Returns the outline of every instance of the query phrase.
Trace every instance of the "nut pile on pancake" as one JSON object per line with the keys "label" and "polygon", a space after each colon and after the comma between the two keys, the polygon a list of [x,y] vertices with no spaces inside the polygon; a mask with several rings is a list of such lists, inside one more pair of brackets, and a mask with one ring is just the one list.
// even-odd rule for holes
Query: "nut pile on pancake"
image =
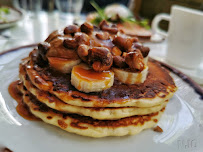
{"label": "nut pile on pancake", "polygon": [[117,29],[116,25],[107,23],[106,21],[102,21],[98,27],[94,27],[91,23],[86,22],[80,26],[74,25],[68,25],[65,29],[56,31],[50,34],[48,38],[30,53],[29,57],[23,59],[20,65],[19,76],[21,82],[18,87],[23,94],[23,101],[27,106],[31,113],[45,122],[59,127],[69,132],[91,137],[120,136],[139,133],[144,129],[153,127],[157,123],[161,116],[169,99],[171,98],[176,90],[176,87],[170,74],[158,64],[148,60],[149,48],[142,45],[136,37],[129,37]]}

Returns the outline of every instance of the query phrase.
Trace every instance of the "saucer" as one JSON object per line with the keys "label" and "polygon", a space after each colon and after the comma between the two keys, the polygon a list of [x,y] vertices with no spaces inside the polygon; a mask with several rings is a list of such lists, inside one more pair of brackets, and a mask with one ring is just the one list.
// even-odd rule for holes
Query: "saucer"
{"label": "saucer", "polygon": [[188,69],[181,67],[180,67],[169,62],[165,59],[164,59],[165,60],[164,62],[174,67],[179,70],[185,74],[190,77],[198,83],[198,84],[203,85],[203,60],[201,63],[196,69]]}
{"label": "saucer", "polygon": [[181,67],[178,66],[168,61],[167,61],[165,57],[161,57],[151,56],[152,58],[165,63],[171,66],[172,66],[180,71],[191,78],[196,82],[201,85],[203,85],[203,60],[200,64],[199,67],[198,67],[195,69],[189,69]]}
{"label": "saucer", "polygon": [[181,67],[178,66],[173,64],[174,63],[169,62],[166,60],[167,46],[167,42],[166,40],[161,43],[145,43],[145,47],[146,46],[150,47],[150,52],[149,56],[152,57],[152,58],[165,63],[176,68],[176,69],[180,70],[180,71],[188,76],[198,83],[198,84],[203,85],[203,60],[202,60],[199,66],[195,69],[188,69]]}

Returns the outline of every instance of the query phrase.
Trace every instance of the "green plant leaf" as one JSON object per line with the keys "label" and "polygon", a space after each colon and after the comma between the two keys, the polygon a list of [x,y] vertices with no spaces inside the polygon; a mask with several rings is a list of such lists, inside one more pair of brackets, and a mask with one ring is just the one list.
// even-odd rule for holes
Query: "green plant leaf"
{"label": "green plant leaf", "polygon": [[146,19],[140,20],[140,21],[135,19],[135,18],[130,17],[128,18],[121,18],[121,21],[124,22],[128,22],[135,23],[147,29],[150,29],[149,22],[150,21]]}
{"label": "green plant leaf", "polygon": [[[96,25],[97,25],[103,20],[111,21],[111,19],[106,16],[104,12],[104,8],[103,10],[100,6],[99,8],[99,5],[93,0],[91,1],[90,2],[90,3],[96,10],[98,14],[98,15],[95,19],[94,18],[91,22]],[[120,17],[121,22],[128,22],[135,23],[147,29],[150,29],[149,22],[147,19],[144,19],[139,21],[137,20],[131,15],[132,16],[130,16],[126,18],[124,18]]]}
{"label": "green plant leaf", "polygon": [[98,6],[98,4],[93,0],[94,1],[90,1],[90,3],[96,10],[98,14],[102,20],[106,19],[106,17],[104,13],[104,10]]}
{"label": "green plant leaf", "polygon": [[4,12],[5,14],[9,14],[10,13],[10,9],[6,7],[1,7],[0,10],[0,12]]}

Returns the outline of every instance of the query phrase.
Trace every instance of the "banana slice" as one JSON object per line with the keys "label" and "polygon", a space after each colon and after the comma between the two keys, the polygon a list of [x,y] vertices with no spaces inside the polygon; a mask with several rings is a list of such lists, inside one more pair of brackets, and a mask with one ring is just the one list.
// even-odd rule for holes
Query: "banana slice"
{"label": "banana slice", "polygon": [[92,92],[98,92],[109,88],[113,85],[114,79],[114,72],[110,70],[109,71],[97,72],[92,69],[87,65],[83,63],[73,67],[71,75],[71,83],[74,87],[80,91],[87,92],[85,93]]}
{"label": "banana slice", "polygon": [[148,56],[144,58],[144,64],[147,65],[149,56]]}
{"label": "banana slice", "polygon": [[81,61],[80,59],[74,60],[67,59],[55,57],[48,57],[48,60],[51,67],[63,73],[70,73],[73,67],[74,66],[80,63]]}
{"label": "banana slice", "polygon": [[123,82],[121,83],[130,84],[136,84],[143,83],[146,79],[148,72],[148,66],[145,65],[144,69],[140,72],[131,72],[121,69],[117,68],[113,68],[114,74],[115,72],[115,77],[117,77],[119,81]]}

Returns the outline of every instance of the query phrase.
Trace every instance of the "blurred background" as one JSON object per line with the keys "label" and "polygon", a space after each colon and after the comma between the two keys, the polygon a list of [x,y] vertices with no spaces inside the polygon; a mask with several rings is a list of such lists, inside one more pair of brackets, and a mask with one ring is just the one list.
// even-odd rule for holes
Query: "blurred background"
{"label": "blurred background", "polygon": [[[122,4],[126,6],[132,11],[133,15],[138,16],[140,16],[148,19],[151,21],[154,17],[156,15],[160,13],[170,13],[170,9],[172,5],[176,4],[177,5],[184,6],[190,8],[192,8],[203,11],[203,1],[201,0],[95,0],[96,3],[102,8],[110,4],[117,3]],[[64,12],[79,13],[86,14],[90,12],[95,11],[95,9],[90,3],[91,0],[0,0],[0,5],[5,5],[23,9],[27,11],[34,11],[35,13],[39,13],[39,11],[54,12],[52,11],[58,10]],[[168,22],[166,22],[162,21],[161,26],[162,28],[167,29],[168,25]],[[66,6],[66,2],[68,6]],[[72,9],[71,7],[70,5],[72,5]]]}
{"label": "blurred background", "polygon": [[[33,43],[38,42],[46,38],[50,32],[54,30],[62,27],[75,21],[81,22],[84,21],[89,13],[95,11],[95,8],[90,4],[90,0],[0,0],[0,6],[8,6],[16,8],[21,11],[22,11],[23,15],[23,22],[19,23],[18,27],[22,27],[22,23],[25,29],[27,27],[26,22],[31,18],[30,22],[33,22],[34,27],[36,28],[35,24],[39,24],[39,26],[42,24],[49,24],[49,27],[43,27],[46,25],[42,25],[41,28],[47,28],[47,32],[39,28],[38,29],[43,31],[42,34],[44,35],[39,35],[39,37],[33,37],[32,40],[28,39],[29,43]],[[203,11],[203,0],[93,0],[100,8],[104,8],[108,5],[116,3],[126,6],[131,12],[136,19],[144,18],[149,20],[149,25],[156,14],[163,13],[170,13],[171,6],[175,4],[192,8]],[[165,21],[161,21],[160,26],[162,29],[167,30],[168,26],[168,22]],[[13,36],[8,33],[4,33],[5,36],[14,38],[15,32]],[[6,30],[1,28],[1,33]],[[32,29],[34,33],[37,29]],[[32,33],[30,30],[30,34]],[[49,22],[54,21],[51,23]]]}
{"label": "blurred background", "polygon": [[[0,7],[8,6],[11,11],[6,13],[4,9],[0,9],[0,52],[6,49],[28,44],[41,42],[53,31],[57,29],[64,28],[66,25],[74,23],[80,24],[86,20],[96,24],[104,17],[99,14],[101,13],[94,13],[97,8],[90,3],[92,0],[0,0]],[[153,31],[150,30],[151,21],[157,14],[162,13],[170,13],[171,6],[175,4],[192,8],[203,11],[203,0],[95,0],[93,1],[97,7],[103,11],[106,18],[108,17],[108,21],[112,21],[118,23],[122,22],[121,26],[126,33],[131,33],[132,30],[134,30],[134,35],[138,36],[145,42],[149,42]],[[168,29],[168,21],[161,21],[159,26],[164,30]],[[109,8],[108,6],[115,3],[119,5],[119,7],[115,6]],[[114,13],[118,13],[119,15],[117,17],[108,15]],[[123,24],[123,20],[125,22],[127,21],[135,24]],[[157,41],[163,40],[165,38],[159,37]]]}

